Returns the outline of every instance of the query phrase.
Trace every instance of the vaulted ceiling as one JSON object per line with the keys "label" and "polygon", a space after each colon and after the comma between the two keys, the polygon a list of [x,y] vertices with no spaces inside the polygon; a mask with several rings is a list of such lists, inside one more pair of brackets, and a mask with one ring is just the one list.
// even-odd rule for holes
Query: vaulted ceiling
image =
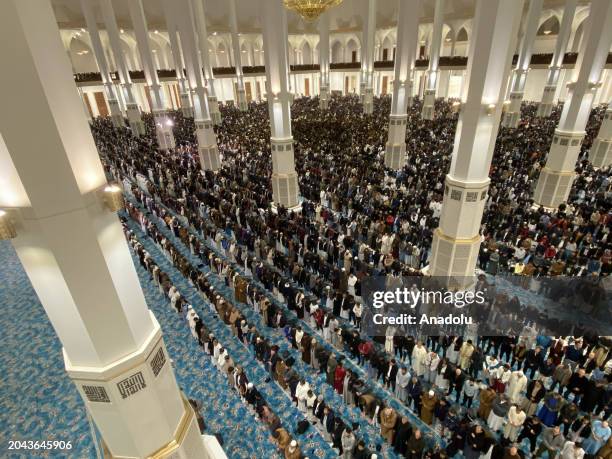
{"label": "vaulted ceiling", "polygon": [[[366,0],[344,0],[340,5],[330,10],[331,31],[342,31],[361,30]],[[82,14],[79,0],[51,0],[53,5],[58,23],[63,28],[78,28],[85,27],[85,22]],[[238,29],[245,33],[252,33],[261,31],[260,12],[260,2],[265,0],[237,0]],[[229,28],[229,8],[227,0],[204,0],[206,17],[209,32],[227,32]],[[445,5],[445,21],[473,18],[476,0],[446,0]],[[377,0],[377,28],[388,28],[396,25],[398,2],[407,0]],[[160,0],[142,0],[150,29],[165,30],[165,21]],[[289,33],[316,33],[316,24],[304,22],[296,13],[289,12],[288,19]],[[119,27],[132,29],[126,0],[112,0]],[[424,23],[432,22],[435,0],[424,0],[422,10],[417,12]],[[544,0],[544,9],[562,8],[566,0]],[[102,24],[102,16],[98,5],[95,10],[98,22]],[[583,0],[579,3],[589,3]]]}

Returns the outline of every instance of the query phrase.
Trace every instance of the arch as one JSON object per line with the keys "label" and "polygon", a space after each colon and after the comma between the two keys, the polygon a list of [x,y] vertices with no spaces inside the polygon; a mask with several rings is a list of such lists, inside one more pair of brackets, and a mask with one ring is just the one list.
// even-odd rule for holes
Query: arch
{"label": "arch", "polygon": [[91,47],[87,42],[87,41],[77,36],[73,36],[69,44],[69,50],[75,72],[79,73],[84,72],[96,72],[99,70]]}
{"label": "arch", "polygon": [[380,59],[382,60],[386,60],[388,61],[393,60],[393,53],[394,45],[393,41],[390,36],[390,34],[389,34],[383,39],[382,44],[381,56]]}
{"label": "arch", "polygon": [[334,63],[339,63],[344,61],[343,51],[343,47],[341,42],[338,40],[336,40],[332,43],[331,48],[331,62]]}
{"label": "arch", "polygon": [[241,60],[241,64],[244,66],[250,66],[252,65],[251,58],[251,53],[249,53],[249,47],[247,42],[243,41],[240,46]]}
{"label": "arch", "polygon": [[219,41],[215,49],[215,51],[217,58],[217,65],[220,67],[229,67],[229,56],[228,49],[223,41]]}
{"label": "arch", "polygon": [[542,21],[539,27],[537,32],[537,36],[558,35],[560,27],[559,21],[556,15],[552,14],[549,18]]}
{"label": "arch", "polygon": [[360,52],[359,43],[352,37],[347,41],[346,45],[345,62],[360,62]]}
{"label": "arch", "polygon": [[456,37],[456,42],[465,42],[469,41],[469,36],[468,32],[466,28],[462,26],[459,30]]}
{"label": "arch", "polygon": [[313,63],[313,55],[312,48],[309,42],[305,40],[302,45],[301,50],[300,48],[301,56],[301,63],[307,65],[309,65]]}

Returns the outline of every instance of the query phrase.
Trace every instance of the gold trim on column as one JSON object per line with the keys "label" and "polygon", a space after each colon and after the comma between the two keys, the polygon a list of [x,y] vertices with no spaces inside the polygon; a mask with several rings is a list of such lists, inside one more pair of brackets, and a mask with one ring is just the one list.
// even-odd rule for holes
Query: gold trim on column
{"label": "gold trim on column", "polygon": [[435,228],[434,235],[438,236],[438,238],[442,239],[449,242],[456,244],[472,244],[480,241],[480,235],[477,235],[471,238],[455,238],[445,235],[439,228]]}
{"label": "gold trim on column", "polygon": [[193,409],[184,396],[182,397],[185,410],[175,432],[172,440],[149,456],[147,456],[147,459],[162,459],[167,457],[179,448],[183,442],[189,429],[190,424],[195,416]]}
{"label": "gold trim on column", "polygon": [[548,174],[560,176],[572,176],[576,175],[574,171],[559,171],[553,170],[547,167],[543,167],[540,173],[544,172]]}

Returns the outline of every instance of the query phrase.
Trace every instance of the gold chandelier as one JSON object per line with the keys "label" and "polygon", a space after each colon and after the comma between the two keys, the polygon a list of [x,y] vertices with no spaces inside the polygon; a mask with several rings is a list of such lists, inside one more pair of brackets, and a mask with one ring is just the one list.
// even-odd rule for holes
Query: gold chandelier
{"label": "gold chandelier", "polygon": [[323,13],[328,9],[338,5],[343,1],[341,0],[283,0],[285,7],[296,12],[298,14],[305,20],[309,22],[313,22]]}

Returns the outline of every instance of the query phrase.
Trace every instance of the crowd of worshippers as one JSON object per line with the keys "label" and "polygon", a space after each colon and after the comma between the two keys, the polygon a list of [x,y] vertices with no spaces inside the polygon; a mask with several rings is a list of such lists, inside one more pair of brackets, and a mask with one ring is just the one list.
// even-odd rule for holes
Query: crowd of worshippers
{"label": "crowd of worshippers", "polygon": [[[348,335],[332,341],[336,347],[347,349],[354,360],[368,369],[371,378],[384,384],[393,395],[413,409],[426,424],[432,424],[449,439],[447,450],[430,452],[430,456],[451,457],[461,450],[465,456],[475,458],[490,451],[492,457],[522,454],[516,445],[524,441],[532,452],[572,458],[609,450],[610,428],[607,424],[611,360],[608,356],[608,348],[599,342],[588,343],[576,338],[570,345],[564,340],[538,336],[531,343],[525,339],[493,337],[481,340],[480,345],[454,337],[429,337],[426,346],[407,337],[396,336],[377,353],[374,343]],[[210,249],[203,249],[180,224],[156,207],[154,211],[193,254],[203,254],[202,260],[233,289],[235,300],[249,305],[262,316],[267,326],[284,329],[286,337],[301,354],[302,360],[326,375],[326,379],[349,405],[357,405],[381,427],[381,436],[389,441],[397,452],[408,457],[420,457],[425,447],[421,431],[374,395],[363,391],[364,383],[321,345],[325,336],[309,336],[298,324],[289,325],[285,313],[252,287],[248,279],[238,275]],[[133,220],[139,222],[186,278],[208,297],[219,315],[241,341],[251,346],[258,360],[264,363],[281,387],[288,391],[310,421],[318,424],[328,438],[343,454],[356,446],[355,431],[336,419],[320,396],[315,395],[306,381],[292,371],[293,360],[278,354],[278,346],[270,346],[254,327],[249,325],[232,303],[215,291],[202,272],[198,273],[144,215],[129,205]],[[224,351],[169,281],[151,266],[150,258],[141,247],[137,252],[142,265],[151,272],[155,281],[178,312],[186,310],[192,333],[231,379],[242,375]],[[290,439],[275,415],[262,416],[285,446]],[[246,376],[239,379],[248,387]],[[500,442],[493,434],[500,431]],[[285,299],[280,291],[275,294]],[[148,206],[157,206],[150,200]]]}
{"label": "crowd of worshippers", "polygon": [[[432,205],[421,208],[415,203],[416,220],[402,221],[401,217],[405,200],[409,204],[419,198],[416,188],[410,188],[405,184],[428,176],[413,175],[419,169],[410,161],[404,176],[399,179],[383,172],[382,179],[383,186],[373,191],[377,186],[368,183],[376,183],[376,174],[381,168],[376,163],[380,158],[380,148],[374,140],[364,149],[353,149],[357,158],[366,162],[371,169],[364,171],[360,163],[349,164],[346,169],[342,169],[342,151],[331,151],[326,155],[316,155],[305,148],[300,157],[301,147],[296,147],[298,170],[306,164],[309,156],[317,157],[320,169],[308,168],[306,176],[313,179],[303,179],[301,185],[302,195],[307,196],[307,183],[333,184],[327,189],[319,187],[324,193],[312,193],[304,203],[301,215],[288,215],[281,211],[276,218],[265,211],[271,198],[269,190],[269,167],[263,163],[269,162],[269,154],[265,152],[265,141],[250,154],[230,141],[222,141],[225,135],[231,138],[231,127],[224,132],[225,124],[233,125],[237,132],[244,128],[242,135],[246,135],[244,143],[257,142],[260,134],[250,136],[248,128],[251,112],[256,112],[262,108],[254,104],[246,115],[230,108],[223,108],[224,124],[219,132],[220,148],[223,153],[225,166],[220,173],[200,175],[189,140],[181,141],[181,130],[187,131],[187,122],[178,122],[179,143],[185,145],[172,154],[157,155],[152,141],[135,139],[126,131],[122,132],[112,129],[105,121],[95,121],[94,130],[101,153],[107,157],[109,169],[117,176],[123,174],[134,177],[137,171],[149,181],[149,189],[158,196],[165,196],[164,202],[172,203],[178,215],[193,217],[194,211],[200,218],[186,218],[201,235],[205,236],[203,221],[211,221],[221,230],[214,233],[213,240],[227,257],[228,262],[218,261],[224,269],[229,269],[230,262],[238,262],[247,267],[249,256],[253,257],[249,266],[250,271],[269,290],[276,294],[292,307],[300,319],[305,319],[319,331],[325,340],[337,347],[351,351],[353,357],[366,367],[372,377],[380,380],[394,393],[399,385],[407,390],[396,394],[399,400],[405,392],[405,401],[426,421],[429,408],[433,405],[431,423],[438,419],[453,419],[447,412],[438,418],[436,414],[440,406],[446,406],[449,411],[457,406],[452,399],[442,395],[446,388],[436,382],[437,376],[432,381],[425,379],[425,372],[419,374],[419,368],[411,361],[411,368],[401,369],[404,365],[402,358],[414,361],[413,355],[415,350],[424,349],[425,355],[430,355],[427,349],[438,347],[437,351],[444,356],[445,352],[460,351],[463,346],[471,345],[474,349],[467,368],[463,368],[451,359],[441,360],[435,367],[435,371],[445,375],[450,388],[454,388],[455,397],[461,393],[460,402],[466,408],[471,408],[471,400],[478,406],[478,413],[488,424],[481,433],[475,426],[469,435],[475,438],[484,432],[482,437],[487,439],[477,451],[493,451],[491,431],[500,430],[500,426],[496,426],[496,415],[504,426],[508,426],[510,416],[521,418],[525,415],[524,423],[539,420],[544,424],[542,435],[534,435],[540,442],[530,439],[531,428],[524,436],[519,423],[517,429],[504,428],[502,437],[511,441],[527,439],[531,445],[551,444],[546,441],[549,424],[553,425],[561,418],[558,413],[567,405],[574,405],[577,417],[569,425],[569,430],[575,427],[581,434],[575,439],[585,438],[582,448],[590,455],[606,440],[589,444],[589,439],[600,440],[609,436],[593,433],[596,429],[609,430],[605,421],[608,417],[607,405],[608,383],[610,372],[606,351],[601,351],[593,368],[581,378],[579,368],[570,366],[571,372],[565,385],[550,386],[554,374],[563,363],[556,364],[552,372],[547,375],[551,365],[537,364],[529,377],[529,384],[537,385],[533,378],[541,379],[546,391],[552,389],[552,395],[546,394],[537,402],[542,406],[536,413],[528,414],[528,407],[517,407],[511,412],[513,402],[501,400],[496,405],[497,397],[507,397],[510,378],[521,361],[520,350],[527,354],[536,350],[534,341],[522,344],[516,338],[513,344],[495,338],[469,343],[459,338],[430,339],[426,347],[401,336],[394,337],[391,352],[386,345],[384,353],[379,352],[376,344],[366,341],[358,343],[356,349],[351,339],[355,334],[333,322],[358,324],[361,305],[354,299],[359,297],[359,279],[355,274],[363,270],[371,274],[390,272],[412,273],[423,265],[424,260],[421,254],[427,252],[428,232],[435,224],[441,196],[435,194],[435,186],[430,196]],[[548,247],[558,231],[578,233],[581,247],[587,242],[596,247],[601,256],[592,251],[579,252],[578,248],[569,256],[563,251],[559,251],[552,259],[574,266],[578,263],[584,268],[583,272],[590,272],[606,275],[609,260],[605,259],[609,223],[608,219],[606,175],[583,164],[577,183],[583,178],[586,185],[591,186],[595,181],[596,189],[591,193],[587,190],[572,191],[571,212],[566,208],[552,216],[541,211],[533,229],[528,231],[526,237],[520,237],[521,241],[528,240],[537,248],[526,250],[526,257],[535,263],[540,245]],[[298,100],[294,126],[294,132],[297,142],[307,143],[296,128],[302,120],[306,124],[317,123],[316,108],[307,101],[302,102]],[[398,415],[393,416],[389,410],[374,402],[372,414],[385,430],[384,434],[393,439],[401,426],[390,427],[391,421],[397,422]],[[386,116],[380,114],[383,101],[378,104],[377,112],[372,118],[355,116],[357,126],[363,125],[363,129],[353,128],[349,136],[361,136],[368,126],[376,124],[376,119]],[[581,359],[592,366],[591,350],[607,349],[594,339],[585,339],[582,344],[578,366]],[[346,122],[340,114],[351,112],[358,105],[354,99],[335,100],[336,115],[340,125]],[[476,416],[470,417],[470,410],[463,411],[459,407],[457,415],[462,422],[456,422],[456,426],[451,424],[446,431],[448,436],[460,425],[471,428]],[[303,298],[294,295],[293,284],[287,284],[276,270],[266,268],[272,266],[280,269],[282,273],[291,271],[291,278],[301,290],[313,296],[309,299],[305,293]],[[426,122],[417,120],[421,130],[428,134],[422,146],[435,143],[437,128],[442,131],[438,135],[443,136],[444,128],[423,126]],[[579,390],[584,394],[598,394],[594,403],[589,397],[571,397],[576,391],[566,389],[572,379],[583,378],[578,385],[589,386]],[[480,407],[487,407],[487,400],[481,398],[491,387],[484,389],[485,385],[491,385],[496,397],[489,405],[502,409],[481,412]],[[418,257],[401,250],[401,241],[413,244],[410,237],[424,245],[418,248]],[[495,372],[479,368],[479,361],[485,367],[493,353],[498,354]],[[556,404],[552,399],[556,399],[557,410],[551,409],[557,419],[544,423],[545,413],[541,411]],[[587,220],[577,222],[576,210],[595,209]],[[181,223],[179,218],[172,217],[167,219],[170,227],[178,236]],[[465,440],[466,435],[459,435],[459,443],[449,442],[450,453],[454,444],[458,450],[465,448],[469,452],[469,445],[461,444],[461,439]],[[544,362],[548,362],[551,350],[549,342],[548,348],[541,346],[540,353]],[[537,273],[526,271],[521,274],[550,274],[551,263]],[[559,392],[559,387],[563,387],[562,395],[569,396],[570,404],[553,395]],[[466,397],[464,393],[470,382],[475,386],[474,395]],[[411,396],[412,390],[407,389],[411,383],[419,386],[419,396]],[[488,243],[483,245],[488,252],[502,254],[499,250]],[[315,307],[317,302],[311,299],[325,297],[325,308]],[[492,183],[500,190],[513,179],[511,175],[501,184]],[[403,386],[397,382],[398,376],[404,377],[408,374],[408,384]],[[509,238],[506,245],[518,250],[523,244],[516,244]],[[594,260],[599,263],[597,270],[584,267]],[[493,271],[503,268],[510,268],[510,263],[500,262]],[[567,352],[576,347],[580,347],[579,340],[569,346],[566,342]],[[314,125],[310,130],[315,131],[311,136],[317,136],[322,127]],[[515,232],[514,220],[508,220],[504,224]],[[511,209],[509,213],[530,211],[520,207]],[[343,178],[355,178],[354,183],[339,183]],[[497,231],[502,237],[488,237],[502,242],[507,236]],[[267,308],[254,301],[252,307],[261,307],[262,315]],[[189,235],[186,242],[192,246],[196,236]],[[596,412],[600,418],[588,419],[583,417]],[[368,181],[363,190],[359,184],[360,178]],[[538,230],[544,232],[547,241],[537,236]],[[417,154],[415,160],[417,164],[426,159]],[[326,176],[333,166],[337,169],[333,176]],[[345,184],[348,190],[346,196],[339,192]],[[483,267],[490,270],[491,255]],[[394,204],[387,194],[391,194],[399,203]],[[302,225],[288,226],[292,222],[301,221]],[[324,317],[320,325],[317,319],[316,314]],[[385,411],[389,416],[386,422],[382,422]],[[337,124],[336,134],[344,132]],[[554,436],[563,448],[567,445]],[[433,387],[434,393],[430,396],[428,387]],[[497,195],[505,197],[508,189]],[[565,356],[563,360],[572,363],[572,359]],[[513,455],[513,448],[503,450]],[[492,213],[495,218],[499,218],[499,211]],[[325,166],[328,155],[330,160],[329,167]],[[572,432],[561,432],[567,438]],[[489,209],[499,203],[492,201]],[[581,254],[589,259],[580,261]],[[344,139],[349,145],[354,139]],[[599,220],[591,217],[597,212]],[[532,122],[537,125],[538,120],[533,117]],[[150,212],[154,204],[149,200]],[[362,219],[360,227],[354,223]],[[595,405],[588,411],[589,403]],[[239,241],[238,235],[246,235]],[[308,245],[311,238],[316,242]],[[449,114],[448,122],[454,118]],[[597,118],[597,111],[591,118]],[[447,157],[439,160],[447,162]],[[515,258],[514,264],[521,262]],[[409,231],[403,231],[406,225]],[[461,382],[457,386],[455,379]],[[434,403],[427,399],[436,399]],[[503,446],[505,442],[497,442]],[[467,393],[472,393],[469,387]],[[521,136],[527,135],[524,131]],[[421,221],[430,212],[429,216]]]}
{"label": "crowd of worshippers", "polygon": [[[420,118],[420,103],[417,99],[408,112],[407,165],[398,172],[385,170],[382,159],[387,135],[389,97],[376,99],[373,116],[361,116],[358,97],[333,98],[328,111],[319,111],[316,99],[298,98],[292,106],[292,131],[294,136],[296,165],[306,218],[323,220],[336,233],[350,234],[359,250],[365,251],[365,258],[375,266],[391,267],[397,262],[416,270],[426,265],[433,232],[439,221],[445,176],[449,168],[457,118],[448,102],[437,101],[435,121]],[[491,273],[508,272],[533,276],[566,274],[577,275],[592,273],[607,275],[612,267],[608,237],[610,226],[610,170],[594,170],[585,158],[599,127],[605,110],[596,107],[591,114],[577,167],[577,174],[568,203],[553,212],[532,208],[533,190],[550,145],[560,112],[558,107],[550,118],[537,118],[535,104],[524,104],[521,125],[516,129],[500,128],[490,172],[491,181],[481,231],[483,242],[478,266]],[[227,203],[227,212],[244,214],[249,211],[241,206],[241,198],[253,201],[257,209],[268,209],[271,201],[271,169],[268,114],[267,105],[251,103],[248,113],[222,106],[223,123],[216,132],[224,166],[220,172],[208,179],[220,188]],[[117,143],[116,134],[105,135],[109,125],[96,121],[93,126],[100,146],[111,150],[128,148],[141,153],[135,158],[151,175],[151,181],[157,186],[166,185],[172,194],[186,188],[188,200],[195,189],[192,183],[168,183],[167,171],[175,170],[181,177],[198,172],[189,163],[187,156],[197,156],[192,121],[175,112],[175,133],[178,143],[179,160],[168,157],[163,164],[151,157],[152,146],[149,138],[139,140],[126,136]],[[239,193],[235,204],[232,193]]]}

